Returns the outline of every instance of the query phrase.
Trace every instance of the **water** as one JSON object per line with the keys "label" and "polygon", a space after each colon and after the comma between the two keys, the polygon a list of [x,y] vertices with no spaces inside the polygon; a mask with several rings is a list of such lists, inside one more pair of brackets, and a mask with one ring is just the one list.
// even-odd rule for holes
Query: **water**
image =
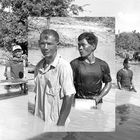
{"label": "water", "polygon": [[[137,93],[131,92],[121,91],[117,89],[116,81],[115,76],[116,78],[116,71],[122,68],[122,61],[124,60],[117,60],[115,64],[115,71],[114,69],[113,62],[110,62],[111,58],[110,60],[106,58],[105,59],[110,65],[111,70],[111,74],[113,78],[113,92],[115,92],[116,98],[116,131],[114,132],[107,132],[109,133],[102,132],[98,133],[94,132],[77,132],[57,133],[43,133],[30,139],[31,140],[45,140],[46,138],[50,140],[75,140],[92,140],[90,139],[97,140],[138,140],[140,135],[139,131],[140,129],[140,93],[140,82],[139,84],[140,74],[139,75],[140,66],[138,65],[131,65],[131,69],[133,70],[134,75],[134,79],[133,79],[135,86],[136,90],[137,88]],[[111,101],[111,98],[113,102],[113,98],[111,96],[106,99],[106,100]],[[65,52],[65,57],[67,57],[67,55]],[[83,126],[83,122],[81,126],[82,128]]]}
{"label": "water", "polygon": [[[28,113],[28,119],[26,115],[27,107],[27,96],[16,97],[6,100],[0,101],[0,108],[1,106],[0,112],[6,116],[1,115],[0,120],[0,134],[1,138],[6,140],[9,135],[8,139],[15,140],[15,135],[19,139],[21,136],[23,140],[23,138],[30,137],[30,139],[39,140],[47,140],[45,139],[54,140],[85,140],[89,140],[93,139],[98,140],[135,140],[139,139],[140,133],[139,134],[140,126],[140,91],[140,82],[139,84],[140,74],[139,75],[140,65],[131,65],[131,69],[133,70],[134,74],[134,83],[136,88],[138,92],[137,93],[121,91],[116,88],[116,82],[115,75],[116,73],[114,67],[114,60],[110,57],[115,55],[108,52],[111,55],[108,57],[103,56],[103,52],[97,50],[96,55],[100,58],[101,55],[109,64],[111,69],[111,73],[113,80],[113,87],[111,90],[110,94],[105,97],[105,101],[106,105],[102,106],[98,112],[94,110],[97,114],[97,118],[101,118],[101,122],[105,122],[103,118],[99,117],[105,114],[105,120],[108,114],[107,109],[111,114],[111,109],[115,108],[115,94],[116,96],[116,132],[102,132],[98,133],[94,132],[72,132],[66,133],[68,132],[60,133],[43,133],[42,124],[44,123],[40,120],[32,117],[31,113]],[[72,117],[74,121],[77,116],[78,120],[79,121],[75,122],[80,124],[77,129],[84,127],[88,130],[88,124],[90,127],[90,120],[87,125],[84,120],[88,120],[86,119],[92,120],[94,128],[96,127],[101,130],[102,125],[103,124],[99,125],[95,122],[95,118],[90,115],[92,113],[85,115],[84,112],[76,112],[75,110],[71,110],[75,113]],[[73,48],[74,49],[69,49],[60,49],[59,52],[69,61],[78,56],[79,55],[77,49]],[[35,65],[41,57],[41,52],[37,50],[33,50],[29,52],[29,60]],[[31,93],[32,89],[33,81],[30,81],[29,86],[30,86],[29,91],[28,100],[33,101],[33,94]],[[107,127],[103,126],[104,131],[108,129],[112,130],[111,129],[111,125],[113,127],[114,123],[110,124],[111,120],[110,122],[106,122],[107,126]],[[116,70],[122,68],[122,60],[118,60],[116,64]],[[74,122],[70,128],[74,128],[76,126]],[[33,127],[36,121],[38,127]],[[113,115],[110,115],[112,120],[114,119]],[[29,77],[33,78],[33,75],[29,75]],[[3,77],[3,72],[0,72],[0,73]],[[4,67],[1,67],[1,71]],[[9,119],[10,116],[10,121]]]}
{"label": "water", "polygon": [[76,132],[58,133],[44,133],[29,139],[30,140],[43,140],[47,139],[52,140],[123,140],[138,140],[140,136],[139,129],[140,131],[140,107],[130,104],[123,104],[125,105],[120,105],[116,107],[116,131],[114,132],[107,132],[109,133],[102,132],[98,133],[94,132],[95,133],[87,132]]}

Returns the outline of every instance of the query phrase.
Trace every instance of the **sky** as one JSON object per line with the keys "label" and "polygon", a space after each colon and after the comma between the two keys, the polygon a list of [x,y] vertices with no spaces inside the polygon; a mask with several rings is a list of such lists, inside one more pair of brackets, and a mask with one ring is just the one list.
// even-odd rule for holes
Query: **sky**
{"label": "sky", "polygon": [[89,4],[83,7],[85,11],[79,14],[79,16],[86,16],[95,17],[93,16],[102,17],[115,17],[116,21],[116,32],[118,32],[118,30],[121,32],[125,31],[126,32],[134,31],[135,30],[138,32],[140,32],[140,0],[75,0],[75,2],[74,3],[79,5],[82,6],[86,4]]}

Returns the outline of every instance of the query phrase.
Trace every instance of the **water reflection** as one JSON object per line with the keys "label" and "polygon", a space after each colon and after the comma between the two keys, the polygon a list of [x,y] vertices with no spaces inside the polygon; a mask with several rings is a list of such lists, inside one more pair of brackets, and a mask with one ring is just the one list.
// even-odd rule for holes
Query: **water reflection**
{"label": "water reflection", "polygon": [[[124,131],[126,129],[130,130],[134,130],[136,131],[140,130],[140,116],[139,118],[140,114],[140,107],[133,105],[129,104],[126,104],[118,106],[116,108],[116,114],[117,122],[116,124],[117,126],[124,125],[125,127]],[[120,128],[119,126],[118,128]]]}
{"label": "water reflection", "polygon": [[32,114],[33,115],[34,114],[35,106],[33,103],[29,102],[28,103],[28,112]]}
{"label": "water reflection", "polygon": [[63,140],[77,140],[77,139],[74,132],[67,132],[67,135],[66,136],[61,139]]}
{"label": "water reflection", "polygon": [[116,109],[116,115],[117,121],[117,125],[121,125],[126,122],[129,118],[130,110],[130,106],[126,104],[125,105],[117,106]]}

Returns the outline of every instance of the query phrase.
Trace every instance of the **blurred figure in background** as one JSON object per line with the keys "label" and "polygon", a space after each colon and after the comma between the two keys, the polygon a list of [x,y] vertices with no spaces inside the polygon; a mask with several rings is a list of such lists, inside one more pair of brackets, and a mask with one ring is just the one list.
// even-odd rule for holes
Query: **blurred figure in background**
{"label": "blurred figure in background", "polygon": [[136,92],[136,90],[133,83],[133,74],[132,70],[128,69],[130,68],[129,62],[129,58],[125,58],[127,59],[124,59],[123,64],[123,68],[118,71],[117,74],[117,78],[116,76],[117,80],[117,83],[118,87],[120,90],[123,89]]}
{"label": "blurred figure in background", "polygon": [[[16,45],[12,47],[12,58],[8,60],[5,68],[5,72],[4,74],[6,78],[6,80],[10,80],[21,79],[25,77],[24,72],[24,68],[26,64],[26,60],[27,59],[24,54],[24,58],[22,54],[23,54],[22,48],[18,45]],[[25,92],[27,92],[22,89],[27,89],[22,87],[27,85],[25,84],[22,85],[21,83],[20,88],[21,86],[21,91]],[[8,88],[9,87],[10,89],[10,86],[6,87]]]}

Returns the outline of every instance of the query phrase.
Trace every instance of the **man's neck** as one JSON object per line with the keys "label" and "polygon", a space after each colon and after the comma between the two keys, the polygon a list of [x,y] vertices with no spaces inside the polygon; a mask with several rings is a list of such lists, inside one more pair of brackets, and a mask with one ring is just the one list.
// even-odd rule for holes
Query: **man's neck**
{"label": "man's neck", "polygon": [[90,64],[96,63],[95,62],[95,57],[93,51],[86,59],[85,57],[85,62],[89,63]]}
{"label": "man's neck", "polygon": [[50,65],[54,60],[56,57],[57,53],[56,52],[53,56],[49,57],[45,57],[45,63],[46,65]]}
{"label": "man's neck", "polygon": [[126,67],[122,68],[127,71],[128,70],[130,69],[128,68],[124,68]]}
{"label": "man's neck", "polygon": [[15,61],[22,61],[22,57],[18,57],[14,56],[13,59]]}

